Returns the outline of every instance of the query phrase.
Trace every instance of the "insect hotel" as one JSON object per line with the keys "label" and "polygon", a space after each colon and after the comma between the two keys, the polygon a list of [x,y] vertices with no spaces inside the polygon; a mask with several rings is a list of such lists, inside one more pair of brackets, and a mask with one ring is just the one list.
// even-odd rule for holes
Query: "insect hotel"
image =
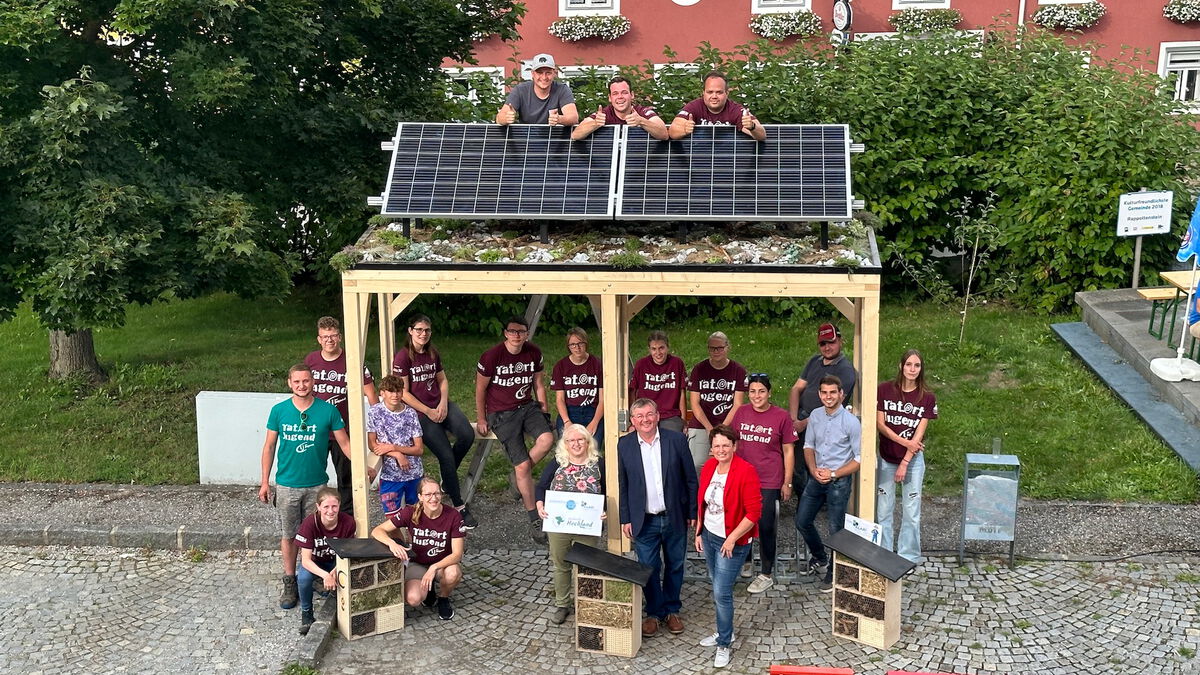
{"label": "insect hotel", "polygon": [[834,561],[832,611],[832,630],[834,635],[883,649],[891,647],[899,638],[901,619],[901,578],[915,568],[916,564],[843,528],[830,539],[827,544],[835,551]]}
{"label": "insect hotel", "polygon": [[641,616],[644,584],[648,582],[651,568],[636,561],[575,542],[564,558],[573,565],[575,604],[575,644],[578,651],[598,653],[629,657],[636,655],[641,643]]}
{"label": "insect hotel", "polygon": [[386,546],[373,539],[330,539],[330,545],[337,555],[335,569],[337,584],[337,625],[344,639],[352,640],[402,629],[404,625],[404,563],[393,556]]}

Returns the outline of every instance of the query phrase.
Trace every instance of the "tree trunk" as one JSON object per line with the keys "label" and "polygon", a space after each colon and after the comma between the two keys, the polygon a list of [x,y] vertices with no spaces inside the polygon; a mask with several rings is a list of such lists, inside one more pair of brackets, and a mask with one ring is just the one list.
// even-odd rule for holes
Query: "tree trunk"
{"label": "tree trunk", "polygon": [[97,361],[91,329],[83,329],[70,333],[51,329],[49,335],[50,357],[49,376],[54,379],[62,379],[77,375],[93,382],[102,382],[107,380],[107,374]]}

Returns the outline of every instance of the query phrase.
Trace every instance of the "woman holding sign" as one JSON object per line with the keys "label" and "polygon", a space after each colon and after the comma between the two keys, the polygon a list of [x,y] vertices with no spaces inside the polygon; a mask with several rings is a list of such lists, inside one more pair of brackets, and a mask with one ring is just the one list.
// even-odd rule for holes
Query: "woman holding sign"
{"label": "woman holding sign", "polygon": [[[577,423],[567,424],[555,450],[554,457],[547,463],[536,486],[536,508],[541,519],[551,519],[551,514],[546,511],[547,491],[604,495],[604,463],[597,450],[596,442],[585,426]],[[555,599],[555,611],[550,621],[555,624],[562,624],[571,611],[571,566],[563,559],[573,543],[577,542],[599,548],[599,536],[548,531],[549,554],[554,573]],[[606,518],[602,510],[600,520]]]}
{"label": "woman holding sign", "polygon": [[705,556],[711,582],[718,631],[698,642],[701,647],[716,647],[714,668],[726,667],[730,660],[733,635],[733,585],[750,550],[753,537],[757,535],[762,509],[762,497],[757,471],[748,461],[734,455],[739,434],[727,425],[719,424],[709,432],[711,456],[703,466],[700,474],[695,539],[695,548]]}

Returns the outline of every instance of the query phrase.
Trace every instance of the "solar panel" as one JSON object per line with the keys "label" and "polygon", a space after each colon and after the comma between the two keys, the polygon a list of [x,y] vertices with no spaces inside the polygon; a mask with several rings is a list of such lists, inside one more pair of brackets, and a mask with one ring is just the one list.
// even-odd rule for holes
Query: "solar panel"
{"label": "solar panel", "polygon": [[612,217],[615,181],[613,169],[617,135],[615,127],[602,127],[585,140],[571,141],[571,128],[540,125],[517,125],[426,123],[400,123],[395,139],[392,158],[381,214],[390,216],[423,217],[551,218],[573,216]]}
{"label": "solar panel", "polygon": [[618,199],[616,212],[617,218],[721,220],[750,218],[767,220],[824,221],[849,219],[852,212],[849,165],[850,139],[847,125],[769,125],[766,142],[756,142],[731,126],[697,126],[691,136],[679,141],[657,141],[644,134],[628,134],[618,170]]}

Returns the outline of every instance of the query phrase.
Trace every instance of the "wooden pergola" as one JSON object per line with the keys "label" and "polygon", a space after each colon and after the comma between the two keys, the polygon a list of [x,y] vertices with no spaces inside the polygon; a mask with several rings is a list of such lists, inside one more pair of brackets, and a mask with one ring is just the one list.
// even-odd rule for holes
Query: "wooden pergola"
{"label": "wooden pergola", "polygon": [[[625,408],[626,386],[611,384],[628,382],[630,374],[629,328],[631,319],[657,296],[681,295],[828,299],[854,326],[854,364],[860,376],[854,410],[863,416],[862,465],[857,481],[857,515],[874,521],[876,446],[874,423],[876,403],[881,270],[871,237],[874,266],[855,269],[807,266],[748,265],[711,267],[656,265],[631,271],[595,265],[558,265],[378,263],[361,264],[342,273],[347,383],[350,392],[360,391],[372,299],[376,300],[382,374],[390,372],[395,346],[394,320],[421,294],[577,295],[587,297],[597,312],[601,334],[606,418],[604,445],[612,453],[619,437],[616,412]],[[349,396],[349,424],[351,438],[354,512],[360,538],[369,532],[367,497],[365,411],[362,396]],[[618,514],[617,461],[606,462],[607,513]],[[609,526],[607,546],[611,552],[629,551],[629,541],[622,541],[621,528]],[[800,339],[795,354],[797,373],[812,353],[811,341]]]}

